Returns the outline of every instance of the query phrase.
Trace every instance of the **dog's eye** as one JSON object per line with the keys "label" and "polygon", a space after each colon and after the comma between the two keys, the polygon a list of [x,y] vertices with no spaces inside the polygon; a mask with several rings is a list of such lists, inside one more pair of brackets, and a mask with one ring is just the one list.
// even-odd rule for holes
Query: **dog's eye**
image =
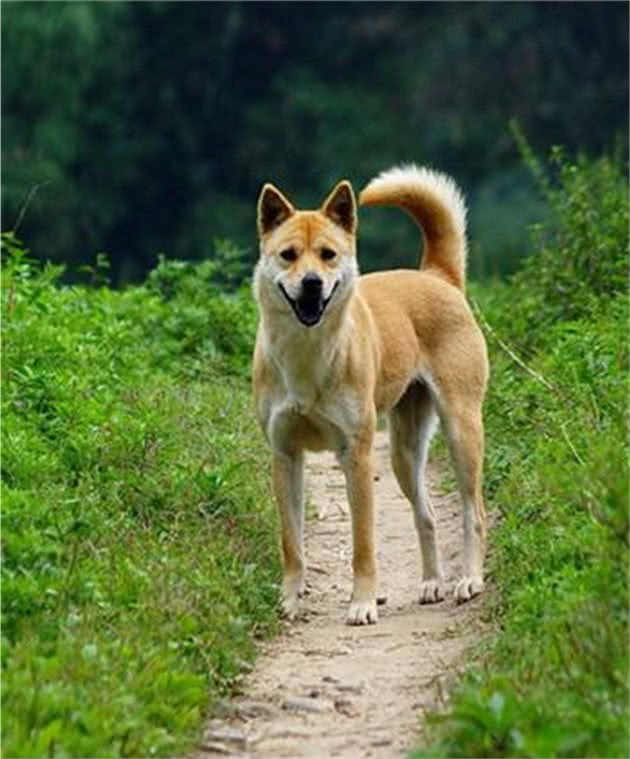
{"label": "dog's eye", "polygon": [[297,258],[297,254],[294,248],[289,248],[280,252],[280,257],[284,260],[288,262],[294,262]]}
{"label": "dog's eye", "polygon": [[337,255],[335,251],[329,248],[323,248],[321,251],[321,258],[328,261],[333,260],[336,256]]}

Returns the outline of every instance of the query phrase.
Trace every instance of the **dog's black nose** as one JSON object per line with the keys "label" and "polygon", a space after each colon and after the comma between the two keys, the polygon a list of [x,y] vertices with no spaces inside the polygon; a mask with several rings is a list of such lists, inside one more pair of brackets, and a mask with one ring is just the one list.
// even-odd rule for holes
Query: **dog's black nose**
{"label": "dog's black nose", "polygon": [[303,291],[312,294],[318,294],[322,290],[323,282],[319,275],[314,272],[307,272],[302,279],[302,285]]}

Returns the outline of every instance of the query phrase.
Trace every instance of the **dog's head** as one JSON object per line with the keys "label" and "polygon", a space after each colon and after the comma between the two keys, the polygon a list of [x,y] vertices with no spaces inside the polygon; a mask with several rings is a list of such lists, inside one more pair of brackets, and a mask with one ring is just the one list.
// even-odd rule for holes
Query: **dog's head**
{"label": "dog's head", "polygon": [[327,314],[340,310],[351,295],[357,275],[356,252],[356,234],[357,218],[355,197],[350,183],[344,180],[336,186],[318,211],[297,211],[283,194],[271,184],[265,184],[259,196],[257,222],[260,245],[260,259],[257,267],[255,285],[256,295],[264,310],[284,310],[306,327],[313,327],[319,324]]}

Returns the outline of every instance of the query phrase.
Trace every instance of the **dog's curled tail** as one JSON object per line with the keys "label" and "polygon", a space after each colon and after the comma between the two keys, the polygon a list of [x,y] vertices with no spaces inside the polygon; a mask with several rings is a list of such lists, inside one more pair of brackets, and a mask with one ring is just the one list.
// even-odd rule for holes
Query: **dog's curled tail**
{"label": "dog's curled tail", "polygon": [[424,270],[430,270],[441,275],[458,288],[464,291],[465,283],[466,251],[466,205],[462,194],[455,182],[447,175],[412,164],[388,169],[369,182],[360,195],[360,204],[368,206],[383,205],[401,206],[420,226],[424,236],[424,253],[419,267]]}

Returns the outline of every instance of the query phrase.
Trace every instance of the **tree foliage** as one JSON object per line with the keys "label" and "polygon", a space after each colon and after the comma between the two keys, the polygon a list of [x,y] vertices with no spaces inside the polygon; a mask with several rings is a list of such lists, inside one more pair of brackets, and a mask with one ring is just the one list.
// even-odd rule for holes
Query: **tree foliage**
{"label": "tree foliage", "polygon": [[[3,228],[12,227],[30,190],[39,186],[17,230],[32,248],[55,260],[76,264],[89,260],[96,249],[111,256],[115,281],[137,278],[152,267],[160,250],[178,258],[201,259],[211,255],[213,238],[232,238],[239,246],[254,249],[253,207],[257,192],[266,178],[278,183],[302,205],[316,204],[342,175],[359,185],[393,162],[414,160],[451,172],[468,192],[472,204],[473,273],[507,272],[526,246],[525,227],[541,208],[508,133],[508,120],[515,116],[536,148],[555,144],[596,153],[626,130],[628,79],[628,8],[618,3],[223,3],[7,3],[3,10]],[[365,269],[417,263],[417,231],[395,212],[374,210],[362,222],[362,263]]]}

